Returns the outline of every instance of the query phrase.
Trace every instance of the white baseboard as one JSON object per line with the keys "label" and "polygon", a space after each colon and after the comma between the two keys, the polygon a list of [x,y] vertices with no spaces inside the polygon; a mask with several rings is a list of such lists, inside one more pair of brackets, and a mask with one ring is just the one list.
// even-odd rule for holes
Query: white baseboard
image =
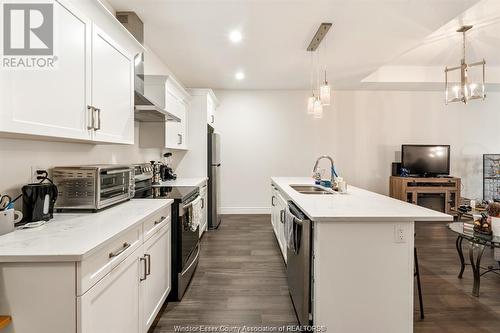
{"label": "white baseboard", "polygon": [[221,214],[271,214],[271,208],[269,207],[221,207],[220,215]]}

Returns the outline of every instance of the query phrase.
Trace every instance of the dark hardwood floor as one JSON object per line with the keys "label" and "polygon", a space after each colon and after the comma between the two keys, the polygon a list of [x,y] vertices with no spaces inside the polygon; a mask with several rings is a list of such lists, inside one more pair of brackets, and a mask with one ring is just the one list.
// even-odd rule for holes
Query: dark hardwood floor
{"label": "dark hardwood floor", "polygon": [[[154,333],[175,332],[174,326],[223,325],[278,326],[295,323],[294,312],[288,295],[285,268],[270,223],[270,217],[263,215],[225,215],[218,231],[206,233],[202,240],[201,260],[190,286],[182,301],[178,303],[169,303],[159,320]],[[417,235],[416,239],[424,297],[425,319],[420,321],[418,310],[417,296],[415,300],[414,333],[500,333],[500,277],[493,274],[483,276],[480,297],[472,296],[472,275],[470,267],[466,268],[463,279],[458,279],[459,261],[455,247],[455,236],[447,230],[444,223],[417,223],[416,230]],[[492,251],[486,250],[483,262],[484,266],[494,264]]]}
{"label": "dark hardwood floor", "polygon": [[[425,313],[425,320],[420,320],[418,311],[415,311],[414,328],[414,333],[487,333],[500,332],[500,276],[490,273],[481,278],[480,296],[475,298],[472,294],[472,276],[471,267],[467,265],[462,279],[457,278],[459,271],[459,260],[455,246],[456,236],[447,229],[445,223],[416,223],[416,245],[418,252],[424,299]],[[487,249],[484,254],[481,266],[498,265],[493,259],[493,250]],[[467,244],[465,240],[463,245],[466,262],[468,262]],[[417,299],[415,296],[415,309],[418,309]]]}
{"label": "dark hardwood floor", "polygon": [[221,325],[278,326],[295,323],[295,316],[288,292],[285,268],[270,222],[270,215],[225,215],[218,230],[205,233],[202,242],[200,262],[189,288],[181,302],[168,304],[156,327],[154,333],[173,332],[176,325],[187,326],[205,325],[210,326]]}

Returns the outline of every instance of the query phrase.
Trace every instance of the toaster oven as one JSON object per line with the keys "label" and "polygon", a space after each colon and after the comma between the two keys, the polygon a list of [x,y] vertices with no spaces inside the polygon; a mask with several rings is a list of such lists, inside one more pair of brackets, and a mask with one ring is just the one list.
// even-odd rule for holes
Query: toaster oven
{"label": "toaster oven", "polygon": [[134,190],[135,186],[134,177],[134,170],[132,166],[126,165],[91,165],[87,166],[55,167],[53,170],[53,180],[58,189],[58,198],[55,207],[58,211],[75,209],[92,210],[96,211],[120,202],[128,200],[134,196]]}

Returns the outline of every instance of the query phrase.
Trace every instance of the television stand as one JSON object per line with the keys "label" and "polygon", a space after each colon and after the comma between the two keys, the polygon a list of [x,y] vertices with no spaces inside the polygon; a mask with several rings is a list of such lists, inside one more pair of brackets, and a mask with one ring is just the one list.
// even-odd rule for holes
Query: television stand
{"label": "television stand", "polygon": [[461,179],[456,177],[406,177],[390,176],[390,196],[394,198],[448,214],[452,215],[456,215],[455,210],[459,207],[461,186]]}

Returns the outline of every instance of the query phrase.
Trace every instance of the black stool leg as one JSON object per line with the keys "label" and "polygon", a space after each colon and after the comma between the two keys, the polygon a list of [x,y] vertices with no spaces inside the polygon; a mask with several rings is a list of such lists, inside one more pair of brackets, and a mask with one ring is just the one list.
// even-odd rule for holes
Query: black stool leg
{"label": "black stool leg", "polygon": [[417,255],[417,250],[415,246],[414,248],[414,255],[415,267],[415,271],[414,276],[416,277],[417,281],[417,286],[419,299],[420,311],[420,318],[424,320],[424,312],[423,301],[421,284],[419,270],[418,260]]}

